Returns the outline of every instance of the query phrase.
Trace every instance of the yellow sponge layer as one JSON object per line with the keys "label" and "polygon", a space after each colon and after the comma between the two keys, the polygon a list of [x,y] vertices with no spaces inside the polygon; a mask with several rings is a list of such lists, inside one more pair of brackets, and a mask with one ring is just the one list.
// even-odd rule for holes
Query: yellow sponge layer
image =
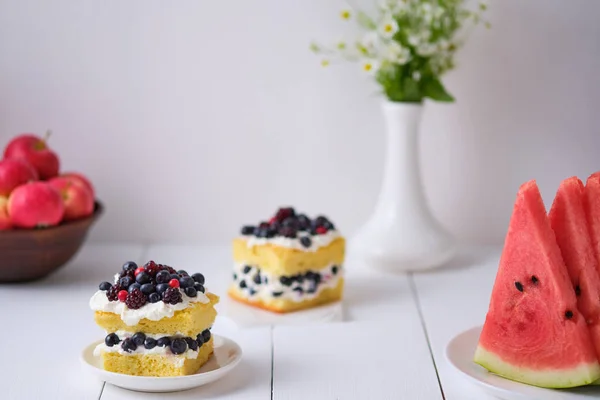
{"label": "yellow sponge layer", "polygon": [[325,304],[341,300],[343,293],[344,279],[340,278],[336,287],[323,289],[316,297],[299,302],[287,299],[280,298],[262,299],[248,299],[236,284],[231,285],[228,291],[229,296],[234,299],[245,304],[279,313],[284,313],[306,309]]}
{"label": "yellow sponge layer", "polygon": [[164,318],[158,321],[143,319],[136,325],[132,326],[126,325],[121,319],[119,314],[100,311],[95,311],[95,320],[98,325],[108,332],[124,331],[131,332],[141,332],[153,334],[163,334],[172,335],[178,332],[185,336],[194,337],[197,333],[209,328],[213,324],[217,314],[214,305],[219,302],[219,297],[211,293],[205,293],[211,302],[205,304],[199,302],[191,303],[190,307],[175,312],[172,318]]}
{"label": "yellow sponge layer", "polygon": [[310,270],[320,269],[332,264],[343,265],[345,250],[345,238],[339,237],[332,241],[328,246],[322,247],[313,252],[277,246],[269,243],[250,247],[247,246],[247,240],[243,238],[236,238],[233,242],[233,258],[236,263],[244,263],[258,266],[264,271],[276,275],[280,275],[287,276],[306,272]]}
{"label": "yellow sponge layer", "polygon": [[186,358],[182,355],[158,355],[154,354],[148,355],[139,354],[129,355],[122,355],[116,352],[106,352],[102,353],[104,370],[117,373],[140,376],[153,376],[157,377],[176,376],[190,375],[196,373],[208,360],[213,352],[213,337],[200,347],[197,358],[193,359]]}

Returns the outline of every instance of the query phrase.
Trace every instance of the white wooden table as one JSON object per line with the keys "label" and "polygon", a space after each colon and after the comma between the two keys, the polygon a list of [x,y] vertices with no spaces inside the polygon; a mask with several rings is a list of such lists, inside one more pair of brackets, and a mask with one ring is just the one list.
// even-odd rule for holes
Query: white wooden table
{"label": "white wooden table", "polygon": [[446,268],[431,273],[400,275],[387,275],[347,262],[343,322],[314,325],[245,328],[235,331],[232,338],[242,346],[244,354],[242,362],[232,373],[216,383],[188,391],[165,394],[138,393],[118,388],[89,376],[79,365],[79,354],[84,346],[105,336],[103,331],[95,325],[88,301],[100,282],[109,279],[127,259],[142,262],[152,259],[189,271],[200,271],[205,274],[209,290],[223,296],[231,275],[230,251],[228,247],[202,247],[163,245],[86,245],[74,260],[52,276],[34,283],[0,286],[0,400],[67,399],[119,400],[132,399],[199,399],[364,400],[409,399],[485,400],[490,399],[452,371],[444,359],[444,346],[456,333],[483,323],[501,249],[493,248],[466,249]]}

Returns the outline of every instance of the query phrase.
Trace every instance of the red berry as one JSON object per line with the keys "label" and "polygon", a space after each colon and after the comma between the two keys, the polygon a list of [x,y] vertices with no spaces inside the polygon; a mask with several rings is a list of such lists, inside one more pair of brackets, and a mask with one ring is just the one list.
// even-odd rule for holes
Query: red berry
{"label": "red berry", "polygon": [[317,233],[320,234],[324,234],[328,231],[327,230],[325,227],[317,227],[316,230]]}
{"label": "red berry", "polygon": [[269,224],[271,225],[278,220],[277,219],[276,217],[275,217],[273,217],[269,219]]}
{"label": "red berry", "polygon": [[138,267],[135,271],[134,275],[136,276],[140,273],[145,271],[146,270],[142,267]]}
{"label": "red berry", "polygon": [[123,290],[119,291],[117,296],[120,301],[125,302],[127,298],[128,292],[126,290]]}
{"label": "red berry", "polygon": [[176,279],[171,279],[169,282],[169,286],[173,288],[179,288],[180,285],[178,280]]}

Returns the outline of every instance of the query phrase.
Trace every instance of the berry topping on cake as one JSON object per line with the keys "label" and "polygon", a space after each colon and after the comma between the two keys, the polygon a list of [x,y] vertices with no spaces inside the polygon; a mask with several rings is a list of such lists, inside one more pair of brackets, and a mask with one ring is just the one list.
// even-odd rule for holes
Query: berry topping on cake
{"label": "berry topping on cake", "polygon": [[134,281],[130,276],[125,276],[119,279],[119,285],[123,288],[125,289],[129,287]]}
{"label": "berry topping on cake", "polygon": [[132,261],[127,261],[129,262],[124,263],[122,267],[123,271],[136,271],[134,270],[138,267],[136,263]]}
{"label": "berry topping on cake", "polygon": [[168,289],[163,293],[162,298],[164,303],[166,303],[174,305],[180,302],[182,302],[182,296],[180,290],[177,288],[173,288],[173,287]]}
{"label": "berry topping on cake", "polygon": [[148,299],[149,303],[156,303],[160,301],[161,299],[161,295],[157,293],[152,293],[148,295]]}
{"label": "berry topping on cake", "polygon": [[312,242],[312,241],[309,236],[305,236],[300,239],[301,244],[305,247],[308,248],[311,246]]}
{"label": "berry topping on cake", "polygon": [[197,295],[197,290],[192,286],[190,287],[186,287],[184,290],[185,294],[189,297],[196,297]]}
{"label": "berry topping on cake", "polygon": [[250,225],[246,225],[241,228],[241,234],[244,235],[251,235],[254,233],[255,227]]}
{"label": "berry topping on cake", "polygon": [[203,274],[199,273],[194,273],[192,276],[192,277],[194,281],[203,285],[205,282],[205,278]]}
{"label": "berry topping on cake", "polygon": [[105,281],[105,282],[100,283],[99,288],[99,290],[106,291],[107,291],[112,287],[111,283]]}
{"label": "berry topping on cake", "polygon": [[105,338],[105,344],[109,347],[111,347],[118,344],[120,341],[119,337],[114,333],[109,333]]}
{"label": "berry topping on cake", "polygon": [[179,287],[183,289],[191,287],[193,287],[193,286],[195,282],[191,277],[187,276],[183,276],[183,277],[179,279]]}
{"label": "berry topping on cake", "polygon": [[327,233],[327,229],[323,226],[320,226],[316,228],[315,231],[318,234],[323,234]]}
{"label": "berry topping on cake", "polygon": [[289,238],[296,238],[297,236],[297,232],[295,228],[291,227],[284,227],[279,230],[279,234],[282,236]]}
{"label": "berry topping on cake", "polygon": [[[180,286],[179,279],[177,278],[172,278],[169,282],[169,286],[172,288],[179,288]],[[173,274],[172,275],[173,277]]]}
{"label": "berry topping on cake", "polygon": [[113,285],[106,293],[107,297],[109,301],[118,301],[118,294],[121,290],[121,287],[117,284],[118,285]]}
{"label": "berry topping on cake", "polygon": [[141,285],[140,290],[141,290],[143,294],[148,295],[154,292],[155,292],[156,289],[154,284],[150,283],[146,283],[146,284]]}
{"label": "berry topping on cake", "polygon": [[128,308],[133,309],[138,309],[145,305],[147,303],[147,299],[145,295],[138,289],[134,289],[133,291],[128,294],[126,299],[125,302]]}
{"label": "berry topping on cake", "polygon": [[128,290],[129,294],[130,293],[134,290],[136,289],[140,289],[141,287],[142,286],[138,283],[134,283],[130,285],[127,290]]}
{"label": "berry topping on cake", "polygon": [[170,275],[169,271],[165,270],[161,270],[155,275],[155,279],[156,283],[160,284],[161,283],[168,283],[171,278]]}
{"label": "berry topping on cake", "polygon": [[134,275],[137,277],[138,274],[145,271],[145,268],[143,267],[139,267],[135,270]]}
{"label": "berry topping on cake", "polygon": [[155,276],[159,271],[159,266],[153,261],[148,261],[144,266],[145,271],[152,276]]}
{"label": "berry topping on cake", "polygon": [[147,272],[143,271],[136,275],[136,282],[140,284],[141,285],[148,283],[151,281],[151,276]]}
{"label": "berry topping on cake", "polygon": [[125,290],[120,290],[117,296],[119,301],[124,302],[126,301],[128,294],[129,293]]}
{"label": "berry topping on cake", "polygon": [[170,344],[170,348],[172,353],[177,355],[182,354],[187,350],[187,344],[185,340],[181,338],[177,338],[172,340]]}
{"label": "berry topping on cake", "polygon": [[156,292],[161,295],[168,289],[170,288],[169,284],[167,283],[161,283],[156,286]]}
{"label": "berry topping on cake", "polygon": [[195,288],[197,292],[205,293],[205,289],[203,285],[199,283],[195,283],[194,288]]}

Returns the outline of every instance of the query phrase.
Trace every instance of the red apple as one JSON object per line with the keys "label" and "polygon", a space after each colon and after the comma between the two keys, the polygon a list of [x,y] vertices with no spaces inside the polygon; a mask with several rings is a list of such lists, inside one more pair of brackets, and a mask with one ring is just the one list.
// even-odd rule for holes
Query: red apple
{"label": "red apple", "polygon": [[19,158],[27,160],[36,170],[40,179],[45,180],[49,179],[58,175],[60,163],[58,157],[47,145],[47,141],[49,134],[48,132],[43,140],[34,134],[22,134],[11,140],[5,149],[4,154],[4,158],[10,159]]}
{"label": "red apple", "polygon": [[8,230],[12,228],[12,224],[7,210],[8,197],[0,196],[0,231],[4,230]]}
{"label": "red apple", "polygon": [[70,179],[74,184],[78,184],[83,186],[89,190],[91,194],[93,199],[95,199],[95,190],[90,180],[87,178],[82,174],[74,172],[67,172],[62,174],[59,176],[64,177]]}
{"label": "red apple", "polygon": [[88,189],[82,185],[66,177],[56,177],[47,182],[60,192],[65,206],[65,213],[63,217],[65,221],[73,220],[89,216],[93,213],[94,207],[94,200]]}
{"label": "red apple", "polygon": [[13,226],[21,228],[26,228],[45,227],[57,225],[61,222],[65,211],[65,207],[60,192],[47,182],[38,181],[24,184],[14,189],[8,200],[7,209]]}
{"label": "red apple", "polygon": [[0,196],[8,196],[13,189],[27,182],[37,180],[38,176],[37,172],[27,161],[20,159],[8,159],[0,161]]}

